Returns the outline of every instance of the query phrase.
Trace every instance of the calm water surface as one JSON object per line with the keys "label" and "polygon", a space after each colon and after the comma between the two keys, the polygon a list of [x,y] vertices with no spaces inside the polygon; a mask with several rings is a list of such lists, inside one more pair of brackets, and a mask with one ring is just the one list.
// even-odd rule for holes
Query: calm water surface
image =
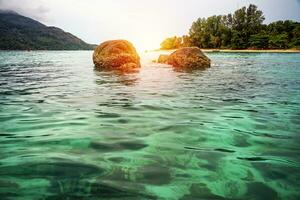
{"label": "calm water surface", "polygon": [[0,199],[92,199],[168,199],[172,200],[219,199],[271,200],[278,199],[300,200],[300,54],[266,54],[211,53],[207,55],[213,60],[212,68],[203,71],[179,72],[166,65],[153,64],[148,61],[152,55],[147,55],[143,63],[143,67],[139,73],[123,75],[110,72],[94,72],[91,57],[93,53],[88,51],[66,52],[44,52],[0,52]]}

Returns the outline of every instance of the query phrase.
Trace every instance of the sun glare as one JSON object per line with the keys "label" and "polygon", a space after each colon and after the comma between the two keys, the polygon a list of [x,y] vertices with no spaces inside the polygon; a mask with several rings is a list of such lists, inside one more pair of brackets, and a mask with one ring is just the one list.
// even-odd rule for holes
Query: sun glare
{"label": "sun glare", "polygon": [[145,34],[145,36],[143,36],[136,38],[132,38],[131,40],[135,47],[136,47],[137,51],[141,53],[146,51],[158,49],[159,47],[160,46],[156,44],[159,44],[163,37],[154,37],[150,35]]}

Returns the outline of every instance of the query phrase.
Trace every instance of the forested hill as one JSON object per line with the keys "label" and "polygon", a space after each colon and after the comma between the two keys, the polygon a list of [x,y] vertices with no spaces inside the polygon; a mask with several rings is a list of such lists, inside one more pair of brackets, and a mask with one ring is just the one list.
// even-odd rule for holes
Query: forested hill
{"label": "forested hill", "polygon": [[83,41],[75,36],[58,28],[54,27],[49,27],[39,22],[24,16],[18,14],[12,11],[6,11],[0,10],[0,50],[89,50],[94,48],[94,45],[88,44]]}
{"label": "forested hill", "polygon": [[202,48],[214,48],[237,49],[275,49],[300,48],[300,23],[289,20],[282,21],[282,20],[266,24],[263,23],[265,19],[263,12],[257,8],[257,6],[252,4],[237,10],[233,14],[223,15],[216,15],[206,18],[199,18],[193,23],[187,35],[180,37],[171,37],[164,40],[161,44],[161,49],[172,49],[187,46],[196,46]]}

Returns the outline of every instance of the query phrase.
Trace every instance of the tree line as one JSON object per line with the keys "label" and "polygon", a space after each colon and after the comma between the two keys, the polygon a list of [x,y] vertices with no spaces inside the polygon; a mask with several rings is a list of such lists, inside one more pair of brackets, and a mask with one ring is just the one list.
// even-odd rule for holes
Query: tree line
{"label": "tree line", "polygon": [[277,49],[296,48],[300,48],[300,23],[289,20],[282,21],[282,20],[268,24],[263,24],[265,18],[263,12],[258,9],[256,5],[251,4],[247,7],[243,7],[235,11],[234,14],[222,15],[216,15],[206,18],[200,18],[193,22],[188,34],[181,37],[176,36],[165,39],[161,44],[161,49],[173,49],[190,46],[196,46],[200,48],[219,48],[242,49]]}

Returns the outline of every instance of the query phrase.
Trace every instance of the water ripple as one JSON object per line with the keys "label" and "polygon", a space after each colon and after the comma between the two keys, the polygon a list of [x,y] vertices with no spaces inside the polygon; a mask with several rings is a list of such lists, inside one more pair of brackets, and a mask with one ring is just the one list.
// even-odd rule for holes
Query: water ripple
{"label": "water ripple", "polygon": [[91,51],[34,51],[30,52],[0,52],[0,196],[5,199],[182,199],[299,199],[300,171],[299,145],[300,65],[300,54],[254,54],[208,53],[213,62],[212,67],[206,70],[176,71],[169,66],[149,62],[161,52],[150,52],[142,57],[143,66],[139,72],[126,74],[94,70]]}

